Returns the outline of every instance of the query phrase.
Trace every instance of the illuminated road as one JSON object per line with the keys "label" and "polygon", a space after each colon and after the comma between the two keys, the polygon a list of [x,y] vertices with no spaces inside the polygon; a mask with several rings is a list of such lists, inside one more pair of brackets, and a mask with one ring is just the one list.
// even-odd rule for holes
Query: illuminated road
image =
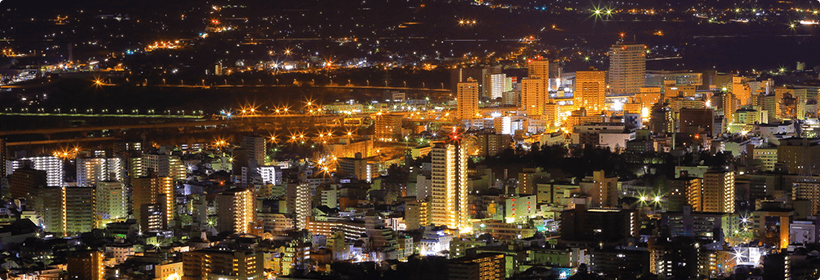
{"label": "illuminated road", "polygon": [[16,146],[37,145],[57,144],[70,143],[89,142],[104,141],[115,140],[119,140],[119,138],[111,137],[99,137],[97,138],[83,138],[73,139],[51,140],[31,141],[11,142],[7,142],[6,145],[9,146]]}

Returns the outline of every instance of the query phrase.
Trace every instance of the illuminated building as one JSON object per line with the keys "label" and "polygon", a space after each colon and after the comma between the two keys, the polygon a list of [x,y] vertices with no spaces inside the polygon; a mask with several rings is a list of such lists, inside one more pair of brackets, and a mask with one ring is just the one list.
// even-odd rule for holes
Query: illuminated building
{"label": "illuminated building", "polygon": [[762,110],[756,106],[749,106],[747,107],[743,107],[735,111],[733,118],[735,124],[762,124],[768,123],[768,111]]}
{"label": "illuminated building", "polygon": [[452,280],[501,280],[506,279],[505,262],[505,255],[497,253],[484,253],[473,256],[469,256],[448,260],[448,275],[447,279]]}
{"label": "illuminated building", "polygon": [[483,157],[494,156],[498,155],[506,149],[511,147],[512,143],[512,136],[510,135],[499,134],[489,133],[478,133],[475,138],[478,147],[478,155]]}
{"label": "illuminated building", "polygon": [[369,157],[363,158],[361,154],[357,153],[353,158],[337,158],[337,171],[342,174],[350,176],[355,176],[357,179],[369,182],[374,178],[380,177],[378,168],[377,157]]}
{"label": "illuminated building", "polygon": [[520,195],[529,195],[536,194],[536,184],[540,181],[548,180],[550,178],[550,174],[539,167],[540,168],[525,168],[520,172],[518,174],[517,183],[518,185],[516,193]]}
{"label": "illuminated building", "polygon": [[593,176],[588,176],[580,183],[582,192],[583,192],[591,196],[590,204],[590,208],[605,208],[618,206],[617,200],[618,198],[617,177],[607,177],[603,169],[599,171],[593,171]]}
{"label": "illuminated building", "polygon": [[[144,231],[151,229],[165,228],[171,221],[174,217],[174,213],[175,206],[174,201],[174,181],[172,177],[148,177],[136,178],[132,180],[132,203],[133,215],[143,228],[141,229]],[[152,217],[161,212],[158,226],[157,224],[156,217]],[[143,213],[152,213],[151,216],[147,216],[143,217]]]}
{"label": "illuminated building", "polygon": [[506,78],[506,74],[490,74],[489,77],[489,85],[487,89],[489,97],[492,99],[502,98],[505,91]]}
{"label": "illuminated building", "polygon": [[734,122],[734,113],[738,106],[738,101],[732,93],[728,92],[723,92],[722,95],[720,108],[722,108],[723,116],[726,122],[730,124]]}
{"label": "illuminated building", "polygon": [[204,249],[182,253],[183,265],[183,280],[216,279],[264,279],[264,253],[248,250]]}
{"label": "illuminated building", "polygon": [[310,184],[302,183],[301,184],[288,185],[288,197],[292,196],[294,198],[294,211],[296,215],[296,225],[298,229],[305,229],[307,220],[312,214],[311,209],[312,209],[311,202],[312,201]]}
{"label": "illuminated building", "polygon": [[743,77],[732,77],[732,84],[731,91],[735,98],[739,99],[740,103],[739,105],[742,106],[750,105],[752,104],[751,100],[752,96],[752,89],[748,83],[748,79]]}
{"label": "illuminated building", "polygon": [[266,185],[280,185],[282,181],[282,173],[280,167],[276,166],[261,166],[257,168],[257,171],[260,175],[262,179],[262,183]]}
{"label": "illuminated building", "polygon": [[[399,114],[382,114],[376,118],[375,125],[375,140],[383,142],[394,142],[399,141],[402,135],[402,123],[403,115]],[[342,156],[341,154],[336,156]]]}
{"label": "illuminated building", "polygon": [[[341,138],[336,142],[330,142],[324,146],[324,153],[338,157],[355,157],[356,153],[361,153],[364,157],[368,157],[376,155],[374,144],[372,139],[359,139]],[[394,139],[393,142],[401,137],[401,129],[402,116],[382,115],[381,118],[377,119],[377,127],[376,139]]]}
{"label": "illuminated building", "polygon": [[[680,178],[676,178],[669,181],[669,195],[666,211],[677,212],[683,211],[683,207],[688,204],[696,210],[693,211],[699,211],[703,208],[700,204],[700,197],[701,179],[697,178],[682,177]],[[691,202],[690,199],[689,190],[694,192]]]}
{"label": "illuminated building", "polygon": [[184,274],[183,262],[168,262],[166,263],[154,265],[154,280],[180,280]]}
{"label": "illuminated building", "polygon": [[820,182],[813,180],[805,180],[805,181],[793,183],[792,190],[792,200],[808,200],[811,204],[811,215],[817,215],[818,212],[820,212]]}
{"label": "illuminated building", "polygon": [[46,232],[52,232],[61,236],[70,236],[88,232],[97,227],[96,202],[96,192],[94,188],[82,187],[53,187],[49,188],[38,189],[34,197],[35,211],[42,219]]}
{"label": "illuminated building", "polygon": [[472,119],[477,117],[478,111],[479,94],[478,89],[478,84],[473,80],[468,80],[467,82],[459,83],[457,90],[457,103],[458,119],[464,120],[465,119]]}
{"label": "illuminated building", "polygon": [[703,207],[702,212],[735,213],[735,180],[734,171],[726,170],[709,170],[704,175],[701,197]]}
{"label": "illuminated building", "polygon": [[125,177],[125,164],[121,158],[77,158],[77,186],[92,186],[102,181],[116,181],[123,182]]}
{"label": "illuminated building", "polygon": [[312,234],[325,236],[330,238],[337,232],[344,233],[344,238],[348,240],[355,240],[361,237],[367,231],[365,223],[360,220],[353,220],[346,218],[324,217],[316,216],[318,217],[307,217],[305,230],[306,229]]}
{"label": "illuminated building", "polygon": [[577,71],[576,76],[574,96],[574,103],[576,108],[585,107],[589,112],[598,113],[602,110],[605,110],[606,78],[606,71]]}
{"label": "illuminated building", "polygon": [[467,152],[460,143],[446,143],[440,142],[434,144],[431,154],[432,156],[432,179],[431,188],[432,192],[431,199],[430,222],[438,226],[446,226],[451,229],[464,229],[469,227],[468,204],[468,157]]}
{"label": "illuminated building", "polygon": [[545,80],[537,78],[524,78],[521,82],[521,110],[530,116],[538,116],[542,115],[544,104],[546,104],[548,99]]}
{"label": "illuminated building", "polygon": [[533,218],[538,210],[535,195],[530,195],[528,196],[515,196],[506,199],[505,208],[505,221],[508,223],[526,223],[532,216]]}
{"label": "illuminated building", "polygon": [[103,253],[98,251],[87,251],[81,252],[73,252],[67,255],[67,265],[68,279],[75,280],[101,280],[105,279],[105,270],[104,261],[105,257]]}
{"label": "illuminated building", "polygon": [[429,225],[428,219],[429,213],[428,214],[429,206],[428,201],[420,200],[415,200],[406,202],[405,207],[405,223],[408,230],[414,230],[418,229],[423,226]]}
{"label": "illuminated building", "polygon": [[754,147],[751,153],[755,162],[760,161],[760,167],[762,171],[774,171],[777,162],[778,156],[778,150],[776,146],[766,145],[758,147]]}
{"label": "illuminated building", "polygon": [[645,86],[646,58],[646,46],[639,44],[629,44],[621,41],[614,45],[610,49],[609,56],[610,62],[608,83],[610,86],[610,93],[614,95],[623,94],[634,94],[640,92],[640,88]]}
{"label": "illuminated building", "polygon": [[218,217],[217,227],[219,232],[245,233],[249,233],[251,225],[256,222],[256,210],[255,205],[256,199],[251,189],[242,189],[234,188],[220,193],[216,200],[218,211],[217,215]]}
{"label": "illuminated building", "polygon": [[54,187],[64,186],[64,178],[63,161],[61,158],[54,156],[40,156],[36,157],[32,157],[20,158],[16,160],[6,160],[6,176],[10,175],[17,169],[28,165],[30,168],[38,170],[46,171],[47,175],[47,186]]}
{"label": "illuminated building", "polygon": [[541,79],[546,82],[550,78],[549,73],[550,65],[549,61],[545,60],[534,60],[529,62],[527,66],[528,72],[528,78],[535,79]]}

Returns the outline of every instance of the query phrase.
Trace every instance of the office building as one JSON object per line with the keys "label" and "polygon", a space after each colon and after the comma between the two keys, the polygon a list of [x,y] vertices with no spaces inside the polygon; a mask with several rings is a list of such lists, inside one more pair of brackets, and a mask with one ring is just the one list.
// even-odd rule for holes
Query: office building
{"label": "office building", "polygon": [[577,71],[576,75],[574,97],[574,103],[576,108],[586,107],[588,111],[595,113],[600,113],[600,111],[607,109],[605,105],[606,85],[606,71]]}
{"label": "office building", "polygon": [[522,79],[521,85],[521,110],[525,112],[529,116],[542,116],[544,104],[548,102],[548,97],[546,87],[546,80],[537,78],[528,78],[530,77]]}
{"label": "office building", "polygon": [[528,69],[528,78],[536,79],[541,79],[545,81],[546,85],[549,78],[550,78],[549,73],[550,75],[550,65],[549,61],[545,60],[534,60],[529,62],[527,67]]}
{"label": "office building", "polygon": [[451,229],[456,229],[465,230],[470,227],[469,222],[468,199],[468,158],[467,151],[458,142],[450,143],[439,142],[434,144],[431,154],[432,156],[431,208],[430,213],[431,218],[430,222],[435,225],[440,226],[446,226]]}
{"label": "office building", "polygon": [[467,82],[459,83],[457,91],[457,105],[458,119],[465,120],[480,117],[478,110],[479,94],[478,87],[478,83],[472,80],[468,80]]}
{"label": "office building", "polygon": [[255,205],[256,199],[253,193],[250,189],[243,189],[235,188],[223,192],[218,195],[216,200],[218,212],[217,215],[218,219],[217,226],[218,232],[245,233],[249,233],[252,225],[256,220],[256,210]]}
{"label": "office building", "polygon": [[610,89],[610,93],[614,95],[627,94],[635,94],[640,92],[640,88],[645,86],[646,72],[646,49],[645,45],[639,44],[632,44],[621,41],[611,47],[609,54],[610,64],[608,82]]}

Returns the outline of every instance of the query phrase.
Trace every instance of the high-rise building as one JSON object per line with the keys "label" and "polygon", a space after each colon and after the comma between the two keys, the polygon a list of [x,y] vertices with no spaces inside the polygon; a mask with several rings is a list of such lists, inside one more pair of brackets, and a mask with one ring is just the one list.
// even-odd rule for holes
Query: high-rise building
{"label": "high-rise building", "polygon": [[709,170],[704,175],[701,198],[702,198],[703,212],[735,213],[735,188],[734,171],[726,170]]}
{"label": "high-rise building", "polygon": [[10,192],[12,198],[25,198],[36,193],[36,189],[47,187],[47,172],[42,170],[37,170],[26,167],[17,169],[9,176]]}
{"label": "high-rise building", "polygon": [[51,187],[49,188],[42,188],[37,190],[34,199],[35,211],[41,218],[44,231],[53,233],[64,236],[66,235],[65,220],[66,215],[65,200],[65,189],[61,187]]}
{"label": "high-rise building", "polygon": [[304,183],[298,184],[288,184],[288,196],[293,197],[294,201],[294,205],[291,209],[296,215],[296,224],[298,229],[304,229],[306,226],[307,218],[311,216],[312,212],[311,211],[312,207],[311,202],[312,201],[310,184]]}
{"label": "high-rise building", "polygon": [[105,181],[116,181],[123,182],[125,178],[125,165],[123,159],[119,158],[78,158],[76,166],[77,166],[77,186],[92,186],[98,182]]}
{"label": "high-rise building", "polygon": [[606,71],[577,71],[576,75],[574,97],[574,103],[577,108],[584,107],[591,112],[598,113],[602,110],[606,110],[605,104],[606,84]]}
{"label": "high-rise building", "polygon": [[246,233],[250,233],[251,225],[256,221],[255,197],[253,193],[250,189],[242,189],[234,188],[220,193],[216,200],[218,212],[217,214],[218,218],[217,226],[219,232]]}
{"label": "high-rise building", "polygon": [[6,176],[11,175],[16,169],[21,168],[27,165],[33,169],[47,171],[47,185],[56,187],[64,185],[64,177],[63,162],[61,158],[54,156],[39,156],[37,157],[31,157],[21,158],[14,160],[6,160]]}
{"label": "high-rise building", "polygon": [[67,279],[76,280],[101,280],[105,279],[105,268],[104,264],[105,254],[99,251],[85,251],[81,252],[72,252],[67,255]]}
{"label": "high-rise building", "polygon": [[609,54],[610,63],[608,83],[610,87],[610,93],[614,95],[623,94],[634,94],[640,92],[640,88],[645,86],[646,62],[646,49],[645,45],[639,44],[632,44],[621,41],[611,47]]}
{"label": "high-rise building", "polygon": [[126,218],[128,214],[127,211],[127,191],[124,183],[115,181],[101,181],[96,184],[97,204],[97,214],[104,220]]}
{"label": "high-rise building", "polygon": [[[676,178],[669,181],[669,197],[666,209],[667,211],[678,212],[682,211],[683,207],[686,205],[692,206],[692,211],[699,212],[702,207],[700,203],[700,197],[701,179],[699,178],[684,177],[680,178]],[[689,191],[695,192],[691,198],[689,195]],[[690,203],[690,197],[692,200]]]}
{"label": "high-rise building", "polygon": [[[143,218],[143,213],[157,213],[159,210],[162,214],[161,224],[163,228],[169,224],[174,217],[174,213],[175,205],[173,201],[174,197],[174,180],[170,177],[163,177],[151,176],[147,177],[137,178],[132,180],[132,211],[135,218],[143,226],[143,230],[148,230],[154,222],[152,218],[147,216]],[[149,207],[148,205],[154,205]]]}
{"label": "high-rise building", "polygon": [[41,217],[45,231],[54,233],[63,236],[70,236],[88,232],[97,227],[96,202],[96,192],[94,188],[82,187],[50,187],[46,188],[38,189],[33,198],[36,213]]}
{"label": "high-rise building", "polygon": [[[549,73],[550,65],[549,61],[545,60],[534,60],[528,63],[528,77],[533,79],[537,78],[546,81],[550,78]],[[545,88],[547,85],[548,82],[545,82]]]}
{"label": "high-rise building", "polygon": [[259,166],[264,166],[266,159],[266,141],[264,137],[258,136],[243,136],[242,148],[245,149],[248,162],[247,165],[250,170],[256,171]]}
{"label": "high-rise building", "polygon": [[97,227],[96,198],[96,190],[91,187],[64,187],[65,197],[65,227],[68,235],[77,235],[83,233],[90,232]]}
{"label": "high-rise building", "polygon": [[[466,149],[463,148],[459,142],[447,143],[441,142],[434,144],[431,154],[432,156],[431,208],[430,212],[431,218],[430,222],[438,226],[446,226],[452,229],[467,230],[470,226],[469,222],[468,195],[468,155]],[[454,140],[458,141],[458,136],[454,136]]]}
{"label": "high-rise building", "polygon": [[487,90],[490,99],[502,98],[505,90],[506,78],[506,74],[491,74],[489,77],[489,85]]}
{"label": "high-rise building", "polygon": [[472,80],[468,80],[467,82],[459,83],[457,90],[457,104],[458,118],[462,120],[467,119],[472,119],[477,117],[478,111],[479,94],[478,87],[478,83]]}
{"label": "high-rise building", "polygon": [[546,87],[546,80],[538,78],[528,78],[530,77],[522,79],[521,84],[521,110],[526,112],[527,115],[532,116],[538,116],[542,115],[544,106],[547,103],[548,99]]}

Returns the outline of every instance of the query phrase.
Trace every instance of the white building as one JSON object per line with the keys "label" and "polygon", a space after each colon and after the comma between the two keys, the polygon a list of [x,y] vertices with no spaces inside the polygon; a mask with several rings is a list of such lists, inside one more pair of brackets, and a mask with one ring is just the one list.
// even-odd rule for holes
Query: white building
{"label": "white building", "polygon": [[280,168],[276,166],[261,166],[256,169],[260,175],[262,179],[263,184],[281,185],[282,181],[282,173]]}
{"label": "white building", "polygon": [[536,198],[536,195],[531,195],[529,196],[511,197],[506,199],[505,208],[505,221],[508,223],[515,223],[526,222],[530,218],[535,216],[538,210]]}
{"label": "white building", "polygon": [[123,182],[125,177],[125,165],[123,159],[119,158],[77,158],[77,186],[91,186],[102,181],[116,181]]}
{"label": "white building", "polygon": [[59,157],[51,156],[39,156],[37,157],[28,157],[15,160],[6,160],[6,176],[11,175],[15,170],[24,167],[26,162],[30,162],[30,166],[32,169],[46,171],[47,181],[49,187],[65,186],[64,179],[63,161]]}

